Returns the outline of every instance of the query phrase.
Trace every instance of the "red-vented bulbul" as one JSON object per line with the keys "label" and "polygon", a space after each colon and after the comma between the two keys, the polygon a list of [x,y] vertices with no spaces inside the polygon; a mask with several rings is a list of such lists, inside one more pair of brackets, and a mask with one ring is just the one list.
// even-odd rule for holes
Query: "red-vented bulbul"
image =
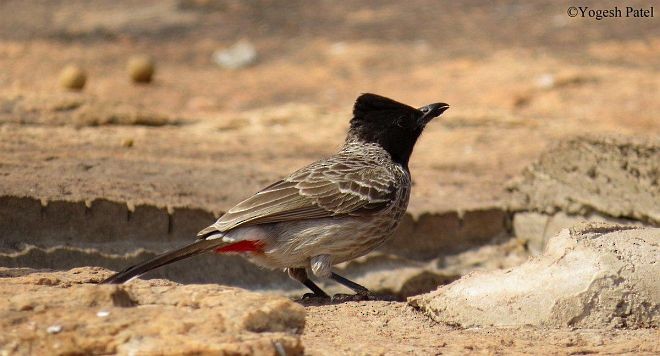
{"label": "red-vented bulbul", "polygon": [[106,279],[103,283],[122,283],[161,266],[208,251],[220,253],[241,253],[258,265],[274,269],[286,269],[290,277],[304,284],[318,297],[327,297],[326,293],[308,278],[307,269],[320,278],[330,278],[353,290],[359,296],[366,296],[369,292],[366,288],[332,272],[332,266],[366,254],[387,240],[399,223],[407,207],[411,186],[411,180],[408,164],[414,145],[428,122],[443,113],[450,106],[443,103],[431,104],[418,109],[375,94],[363,94],[355,102],[353,116],[345,143],[338,153],[328,158],[313,163],[272,184],[232,208],[213,224],[199,232],[197,240],[179,249],[168,252],[126,269]]}

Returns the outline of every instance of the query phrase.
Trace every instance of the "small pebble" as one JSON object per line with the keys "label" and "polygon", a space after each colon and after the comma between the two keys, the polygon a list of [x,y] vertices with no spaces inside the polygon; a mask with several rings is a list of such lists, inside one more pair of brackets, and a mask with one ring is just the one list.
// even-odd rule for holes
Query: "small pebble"
{"label": "small pebble", "polygon": [[78,91],[83,89],[85,85],[86,81],[86,75],[84,71],[78,66],[74,65],[67,65],[61,72],[59,78],[59,82],[61,86],[65,88],[70,90],[74,90]]}
{"label": "small pebble", "polygon": [[30,311],[34,309],[34,306],[30,304],[23,304],[25,305],[20,305],[18,309],[20,311]]}
{"label": "small pebble", "polygon": [[46,331],[50,334],[56,334],[61,332],[63,328],[62,327],[61,325],[51,325],[53,326],[49,326]]}
{"label": "small pebble", "polygon": [[133,82],[140,83],[148,83],[152,81],[155,70],[155,65],[154,61],[150,56],[142,55],[137,55],[131,57],[128,62],[127,70]]}
{"label": "small pebble", "polygon": [[134,140],[131,138],[126,138],[128,139],[124,139],[121,144],[123,147],[127,147],[128,148],[133,147],[134,143]]}
{"label": "small pebble", "polygon": [[217,51],[213,53],[213,61],[220,66],[227,69],[239,69],[250,65],[256,62],[257,58],[257,52],[255,47],[249,41],[243,40],[236,43],[232,46],[226,49]]}
{"label": "small pebble", "polygon": [[536,78],[535,83],[538,88],[543,89],[549,89],[555,86],[555,78],[552,74],[546,73]]}
{"label": "small pebble", "polygon": [[103,318],[109,316],[110,314],[110,312],[105,310],[102,310],[98,311],[96,315],[97,315],[97,317]]}

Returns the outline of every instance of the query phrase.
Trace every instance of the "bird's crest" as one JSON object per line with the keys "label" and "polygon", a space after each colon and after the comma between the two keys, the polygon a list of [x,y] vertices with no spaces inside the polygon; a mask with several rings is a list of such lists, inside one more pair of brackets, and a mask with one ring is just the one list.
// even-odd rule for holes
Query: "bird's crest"
{"label": "bird's crest", "polygon": [[365,93],[357,98],[353,110],[353,120],[365,119],[365,115],[395,111],[415,113],[418,112],[415,108],[379,95],[369,93]]}

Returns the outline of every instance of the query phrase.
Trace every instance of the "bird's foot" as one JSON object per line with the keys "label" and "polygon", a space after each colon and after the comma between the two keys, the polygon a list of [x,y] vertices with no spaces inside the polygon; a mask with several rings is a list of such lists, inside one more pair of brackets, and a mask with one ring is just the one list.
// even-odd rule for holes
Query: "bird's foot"
{"label": "bird's foot", "polygon": [[326,294],[310,293],[306,293],[299,299],[302,301],[326,301],[330,299],[330,298],[331,297]]}
{"label": "bird's foot", "polygon": [[365,293],[347,294],[336,294],[332,296],[332,301],[336,303],[340,303],[352,301],[394,301],[397,299],[391,296],[374,295],[369,292],[363,292]]}

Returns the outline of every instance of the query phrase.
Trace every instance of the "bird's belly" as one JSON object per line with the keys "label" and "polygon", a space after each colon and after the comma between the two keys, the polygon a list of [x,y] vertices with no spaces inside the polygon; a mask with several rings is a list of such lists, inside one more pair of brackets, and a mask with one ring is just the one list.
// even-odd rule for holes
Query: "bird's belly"
{"label": "bird's belly", "polygon": [[310,258],[314,256],[325,254],[332,256],[332,263],[335,264],[347,261],[363,255],[373,250],[389,238],[398,224],[398,219],[379,215],[370,217],[351,217],[318,219],[272,224],[265,228],[269,230],[270,237],[263,253],[250,255],[250,259],[257,264],[270,268],[303,267],[308,267]]}

